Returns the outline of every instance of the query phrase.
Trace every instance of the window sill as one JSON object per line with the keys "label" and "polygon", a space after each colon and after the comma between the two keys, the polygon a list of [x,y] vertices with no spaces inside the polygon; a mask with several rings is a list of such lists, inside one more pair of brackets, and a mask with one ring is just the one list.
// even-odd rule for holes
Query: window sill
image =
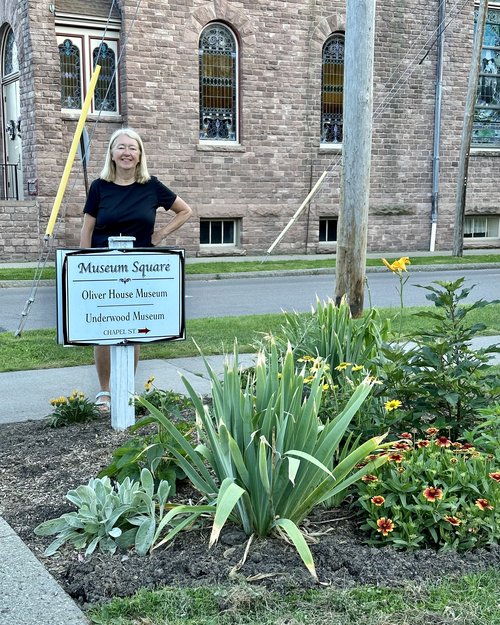
{"label": "window sill", "polygon": [[493,156],[497,157],[500,156],[500,147],[489,148],[483,147],[471,147],[470,154],[472,156]]}
{"label": "window sill", "polygon": [[206,245],[200,244],[200,248],[196,255],[198,257],[204,257],[227,256],[245,256],[247,251],[243,249],[234,245]]}
{"label": "window sill", "polygon": [[342,153],[342,144],[320,144],[319,147],[319,152],[340,153]]}
{"label": "window sill", "polygon": [[[88,120],[97,121],[97,120],[107,122],[122,122],[123,118],[121,114],[115,113],[90,113],[86,116]],[[70,111],[66,110],[62,110],[61,117],[63,121],[78,121],[81,115],[81,110]]]}
{"label": "window sill", "polygon": [[199,143],[196,147],[197,151],[216,152],[245,152],[246,148],[239,143],[221,142],[204,142]]}

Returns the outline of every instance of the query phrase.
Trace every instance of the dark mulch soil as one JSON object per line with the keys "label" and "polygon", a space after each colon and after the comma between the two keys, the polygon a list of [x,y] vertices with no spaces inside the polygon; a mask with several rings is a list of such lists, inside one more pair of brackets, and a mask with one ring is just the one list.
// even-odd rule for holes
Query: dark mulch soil
{"label": "dark mulch soil", "polygon": [[[244,553],[247,537],[234,526],[225,529],[217,546],[208,550],[209,528],[193,530],[178,536],[168,549],[157,549],[151,556],[139,557],[132,552],[112,555],[97,553],[85,559],[68,546],[51,558],[44,558],[43,551],[52,539],[35,536],[33,530],[40,523],[73,509],[64,497],[68,490],[86,482],[111,460],[112,451],[128,438],[129,434],[113,432],[107,417],[95,422],[50,430],[43,422],[27,422],[0,426],[0,513],[68,593],[83,606],[108,600],[113,597],[130,595],[142,587],[154,588],[163,585],[189,586],[228,583],[235,578],[265,585],[277,591],[314,587],[315,583],[291,546],[279,539],[259,539],[252,542],[246,562],[235,570]],[[449,575],[453,576],[500,566],[500,549],[482,550],[466,554],[438,553],[428,550],[406,553],[388,547],[378,548],[365,546],[348,509],[331,511],[321,510],[306,522],[305,529],[312,535],[317,534],[317,542],[312,546],[320,582],[345,588],[360,584],[398,586],[409,580],[434,580]],[[179,497],[192,495],[187,484],[179,489]]]}

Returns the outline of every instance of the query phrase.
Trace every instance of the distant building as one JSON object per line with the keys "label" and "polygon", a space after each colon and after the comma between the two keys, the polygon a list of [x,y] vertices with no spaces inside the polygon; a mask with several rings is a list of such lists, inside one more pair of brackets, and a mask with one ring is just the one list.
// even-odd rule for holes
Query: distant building
{"label": "distant building", "polygon": [[[319,193],[276,249],[276,253],[323,253],[335,251],[340,198],[340,171],[343,129],[343,89],[346,0],[265,0],[54,0],[3,0],[0,4],[0,44],[2,137],[0,143],[0,259],[37,259],[95,62],[102,68],[86,126],[91,140],[88,181],[99,175],[109,134],[122,125],[132,126],[144,136],[150,170],[193,206],[195,215],[170,243],[184,246],[190,255],[261,254],[270,247],[325,169],[329,173]],[[475,3],[446,2],[441,82],[439,86],[439,0],[378,0],[375,37],[374,110],[368,250],[407,253],[431,248],[431,220],[436,221],[435,250],[452,248],[458,162],[475,21]],[[490,2],[469,167],[465,231],[465,246],[500,247],[500,84],[500,3]],[[77,246],[85,191],[83,166],[76,158],[55,232],[57,246]],[[435,92],[442,93],[441,107]]]}

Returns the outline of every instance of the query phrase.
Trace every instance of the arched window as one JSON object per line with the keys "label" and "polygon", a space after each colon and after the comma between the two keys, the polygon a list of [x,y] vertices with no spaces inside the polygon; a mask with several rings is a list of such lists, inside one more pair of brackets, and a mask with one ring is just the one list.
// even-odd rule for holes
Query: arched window
{"label": "arched window", "polygon": [[226,25],[219,23],[211,23],[202,31],[199,42],[199,75],[200,123],[199,134],[200,140],[223,141],[238,141],[238,58],[237,41],[233,32]]}
{"label": "arched window", "polygon": [[322,60],[322,81],[321,104],[321,144],[341,144],[343,135],[343,89],[345,40],[343,33],[335,33],[328,38],[323,47]]}
{"label": "arched window", "polygon": [[0,199],[23,199],[22,135],[25,128],[21,115],[20,92],[19,86],[20,70],[18,55],[18,48],[13,30],[9,28],[5,33],[0,47],[1,51],[1,99],[2,105],[0,109],[2,114],[3,140],[0,144],[1,161],[0,166]]}
{"label": "arched window", "polygon": [[101,67],[100,73],[96,85],[94,95],[94,101],[95,109],[107,112],[117,112],[117,87],[115,75],[116,69],[116,56],[113,49],[103,42],[93,50],[93,69],[98,63]]}
{"label": "arched window", "polygon": [[19,72],[19,67],[17,47],[13,31],[10,28],[6,38],[4,55],[3,76],[5,78],[10,75]]}
{"label": "arched window", "polygon": [[82,81],[80,51],[79,47],[73,43],[71,39],[67,38],[58,46],[60,61],[61,83],[61,107],[67,109],[81,109],[82,105]]}
{"label": "arched window", "polygon": [[[499,149],[500,145],[500,9],[488,9],[481,54],[481,64],[478,82],[473,127],[472,142],[473,146],[482,146]],[[475,29],[477,26],[478,8],[476,7],[474,12],[475,18]]]}

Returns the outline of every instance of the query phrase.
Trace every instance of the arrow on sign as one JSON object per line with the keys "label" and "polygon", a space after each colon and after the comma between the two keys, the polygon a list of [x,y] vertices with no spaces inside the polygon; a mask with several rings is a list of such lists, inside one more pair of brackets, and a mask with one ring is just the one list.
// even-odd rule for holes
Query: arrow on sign
{"label": "arrow on sign", "polygon": [[138,333],[142,334],[146,334],[150,332],[151,331],[147,328],[142,328],[144,329],[140,329],[139,328]]}

